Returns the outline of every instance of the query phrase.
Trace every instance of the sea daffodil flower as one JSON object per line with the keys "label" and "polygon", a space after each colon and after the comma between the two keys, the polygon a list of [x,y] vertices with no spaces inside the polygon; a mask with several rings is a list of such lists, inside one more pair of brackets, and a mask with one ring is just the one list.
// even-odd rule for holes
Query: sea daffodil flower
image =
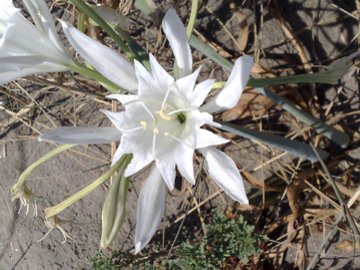
{"label": "sea daffodil flower", "polygon": [[36,25],[33,24],[24,17],[19,9],[15,8],[11,0],[0,0],[0,85],[15,79],[36,73],[64,71],[68,70],[67,65],[73,64],[71,58],[57,36],[53,19],[48,9],[44,0],[22,0]]}
{"label": "sea daffodil flower", "polygon": [[[104,111],[115,127],[116,133],[120,138],[120,144],[113,158],[113,164],[125,154],[132,153],[134,157],[125,171],[125,176],[129,176],[153,163],[152,170],[141,191],[137,209],[137,220],[135,236],[135,251],[138,252],[148,244],[160,224],[165,207],[166,185],[170,191],[174,188],[176,168],[189,183],[195,184],[193,161],[194,150],[198,150],[205,157],[205,166],[211,178],[233,199],[241,203],[248,203],[242,178],[233,160],[213,146],[227,143],[227,140],[203,128],[204,125],[217,126],[210,113],[217,112],[234,107],[238,101],[249,77],[252,65],[252,58],[245,55],[236,60],[234,67],[225,86],[219,93],[202,105],[212,88],[214,80],[206,80],[196,84],[200,68],[192,73],[192,57],[189,43],[184,26],[174,9],[169,9],[163,20],[163,28],[174,54],[180,77],[176,80],[163,69],[152,54],[149,57],[151,73],[137,60],[133,66],[121,55],[85,35],[67,23],[62,21],[64,31],[69,41],[81,56],[106,78],[129,91],[130,95],[114,94],[107,97],[118,100],[126,109],[121,112]],[[73,128],[60,128],[41,135],[41,139],[55,141],[61,143],[79,143],[79,139],[86,143],[98,142],[99,135],[104,134],[104,141],[108,141],[110,136],[108,130],[97,129],[95,138],[88,134],[89,129],[78,128],[75,135]]]}

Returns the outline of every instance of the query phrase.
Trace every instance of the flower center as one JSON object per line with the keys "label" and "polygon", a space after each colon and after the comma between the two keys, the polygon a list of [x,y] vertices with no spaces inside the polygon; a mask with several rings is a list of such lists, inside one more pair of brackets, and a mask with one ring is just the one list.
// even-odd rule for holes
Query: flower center
{"label": "flower center", "polygon": [[180,123],[183,124],[186,120],[186,115],[182,112],[181,112],[177,114],[177,118]]}

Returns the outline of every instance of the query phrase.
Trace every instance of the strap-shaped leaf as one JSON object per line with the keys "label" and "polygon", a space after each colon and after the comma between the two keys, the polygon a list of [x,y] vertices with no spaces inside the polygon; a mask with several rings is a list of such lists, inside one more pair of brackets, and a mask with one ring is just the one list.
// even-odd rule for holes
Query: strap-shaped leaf
{"label": "strap-shaped leaf", "polygon": [[[310,145],[297,141],[284,138],[276,135],[258,131],[246,129],[232,124],[226,123],[220,123],[221,127],[220,128],[224,130],[252,140],[256,140],[266,144],[277,148],[295,155],[299,157],[302,157],[309,160],[313,162],[317,162],[319,160]],[[329,154],[325,151],[320,149],[316,149],[321,157],[321,158],[325,159]]]}
{"label": "strap-shaped leaf", "polygon": [[350,137],[346,133],[342,132],[327,124],[317,119],[308,113],[296,107],[294,103],[287,99],[279,96],[269,90],[265,88],[256,88],[256,91],[269,98],[273,100],[276,104],[280,105],[287,111],[295,117],[302,121],[304,123],[314,128],[318,134],[322,134],[329,139],[338,144],[345,149],[349,145],[350,141]]}

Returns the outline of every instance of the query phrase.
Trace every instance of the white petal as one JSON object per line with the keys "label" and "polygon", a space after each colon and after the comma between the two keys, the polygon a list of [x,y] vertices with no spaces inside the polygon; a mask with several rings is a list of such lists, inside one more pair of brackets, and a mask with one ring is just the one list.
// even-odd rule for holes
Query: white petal
{"label": "white petal", "polygon": [[215,134],[214,133],[204,129],[198,129],[196,132],[196,149],[201,148],[208,147],[208,146],[224,144],[229,142],[229,140],[223,138]]}
{"label": "white petal", "polygon": [[194,171],[193,160],[194,149],[189,147],[188,145],[183,144],[179,144],[176,150],[175,155],[175,161],[177,165],[177,167],[182,176],[187,179],[190,183],[194,185],[195,183]]}
{"label": "white petal", "polygon": [[191,114],[192,114],[193,119],[192,119],[194,127],[194,128],[198,128],[205,124],[211,125],[214,126],[218,126],[218,124],[213,121],[213,116],[210,114],[206,112],[199,112],[198,110],[194,110]]}
{"label": "white petal", "polygon": [[158,228],[162,219],[165,208],[165,184],[159,171],[155,166],[153,169],[141,190],[138,202],[137,209],[137,219],[135,235],[135,253],[137,253],[148,244]]}
{"label": "white petal", "polygon": [[251,70],[253,63],[253,58],[247,55],[244,55],[239,58],[236,61],[226,84],[219,94],[203,106],[201,107],[201,111],[205,111],[211,113],[232,108],[237,104],[249,78]]}
{"label": "white petal", "polygon": [[165,89],[161,89],[155,82],[153,78],[152,74],[150,74],[142,64],[136,60],[134,60],[135,71],[138,82],[138,88],[139,92],[137,93],[141,96],[143,95],[152,96],[158,94],[162,95],[161,94],[167,90]]}
{"label": "white petal", "polygon": [[37,73],[59,71],[64,71],[69,69],[64,64],[73,64],[69,55],[63,51],[59,50],[57,46],[52,43],[48,36],[39,30],[31,23],[22,16],[19,10],[12,7],[5,7],[0,10],[0,63],[0,85],[17,78]]}
{"label": "white petal", "polygon": [[61,51],[65,53],[66,51],[63,45],[58,37],[53,18],[44,0],[23,0],[23,2],[27,8],[34,22],[39,30],[46,34],[51,42],[55,46]]}
{"label": "white petal", "polygon": [[248,200],[246,194],[244,184],[241,176],[233,160],[226,155],[222,152],[217,149],[210,147],[200,149],[200,151],[205,158],[205,165],[208,171],[210,176],[230,197],[234,200],[244,204],[248,204]]}
{"label": "white petal", "polygon": [[149,55],[149,62],[150,62],[153,79],[159,84],[161,84],[161,87],[159,88],[163,88],[167,89],[167,87],[171,85],[174,81],[174,78],[166,72],[166,70],[162,67],[151,53]]}
{"label": "white petal", "polygon": [[123,123],[125,122],[124,117],[125,117],[125,113],[123,112],[113,112],[106,110],[101,110],[110,120],[113,124],[119,131],[123,131],[124,128]]}
{"label": "white petal", "polygon": [[173,153],[169,153],[171,154],[164,155],[156,160],[156,165],[162,175],[164,180],[168,187],[170,191],[172,191],[174,187],[176,173],[175,168],[175,161],[173,155]]}
{"label": "white petal", "polygon": [[192,69],[192,58],[191,51],[187,34],[184,26],[176,12],[172,7],[166,13],[165,17],[163,19],[162,23],[163,29],[166,35],[175,57],[177,65],[179,68],[179,73],[180,77],[186,76],[191,73]]}
{"label": "white petal", "polygon": [[[54,22],[53,18],[44,0],[22,0],[35,23],[38,28],[43,30],[45,33],[48,32],[48,28],[50,27],[52,32],[56,33]],[[42,16],[44,19],[43,21],[41,18]]]}
{"label": "white petal", "polygon": [[127,167],[124,175],[127,177],[132,175],[138,172],[150,164],[153,160],[152,156],[150,155],[139,155],[133,154],[133,158]]}
{"label": "white petal", "polygon": [[151,138],[145,134],[141,131],[136,132],[132,132],[128,134],[123,134],[120,143],[119,147],[117,151],[118,152],[118,157],[122,157],[120,155],[132,153],[133,155],[133,159],[127,168],[125,172],[125,176],[129,176],[137,172],[146,166],[153,161],[153,158],[151,150]]}
{"label": "white petal", "polygon": [[48,132],[43,133],[39,138],[39,141],[51,141],[56,143],[65,144],[95,144],[108,143],[120,140],[121,136],[121,132],[115,128],[107,127],[88,128],[82,127],[60,127]]}
{"label": "white petal", "polygon": [[[39,73],[57,72],[69,70],[65,66],[57,65],[52,63],[48,63],[44,63],[35,65],[36,64],[32,64],[27,67],[24,65],[17,65],[16,67],[17,71],[9,70],[13,65],[6,65],[2,64],[4,68],[8,68],[8,70],[6,70],[0,69],[0,85],[7,83],[16,79]],[[2,62],[1,59],[0,57],[0,62]]]}
{"label": "white petal", "polygon": [[133,65],[120,54],[104,45],[89,37],[78,30],[71,25],[63,21],[59,20],[63,26],[64,32],[67,38],[76,51],[100,73],[108,79],[121,87],[131,92],[137,92],[137,81]]}
{"label": "white petal", "polygon": [[114,99],[118,101],[122,104],[124,105],[128,103],[132,102],[139,99],[137,95],[133,95],[117,94],[111,94],[113,95],[109,95],[105,97],[109,99]]}
{"label": "white petal", "polygon": [[195,88],[190,98],[191,105],[198,107],[202,104],[208,95],[212,88],[212,86],[215,81],[216,80],[210,79],[203,81],[195,86]]}
{"label": "white petal", "polygon": [[201,65],[197,70],[189,75],[185,76],[181,78],[176,81],[176,85],[177,85],[180,92],[181,93],[186,97],[189,99],[193,92],[195,84],[200,72],[201,68]]}
{"label": "white petal", "polygon": [[13,7],[13,5],[12,0],[4,0],[0,1],[0,7],[2,8],[9,7]]}

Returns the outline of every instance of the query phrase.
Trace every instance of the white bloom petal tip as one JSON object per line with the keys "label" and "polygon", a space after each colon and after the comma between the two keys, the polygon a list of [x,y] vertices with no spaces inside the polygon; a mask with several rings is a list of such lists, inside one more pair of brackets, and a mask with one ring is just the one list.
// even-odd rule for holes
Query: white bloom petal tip
{"label": "white bloom petal tip", "polygon": [[166,187],[161,175],[160,171],[154,166],[140,193],[137,208],[137,221],[136,225],[134,245],[135,245],[135,252],[137,253],[144,247],[148,244],[157,230],[160,224],[165,208]]}
{"label": "white bloom petal tip", "polygon": [[139,242],[135,244],[135,254],[139,253],[141,251],[143,247],[141,242]]}
{"label": "white bloom petal tip", "polygon": [[250,76],[253,63],[253,58],[248,55],[243,55],[235,61],[234,66],[228,79],[223,89],[211,100],[202,107],[201,110],[211,113],[218,112],[229,109],[235,107],[238,102]]}
{"label": "white bloom petal tip", "polygon": [[175,57],[177,64],[179,68],[179,72],[180,78],[190,74],[192,69],[192,58],[190,46],[188,38],[185,27],[180,18],[174,9],[170,8],[166,13],[162,21],[163,29],[171,47]]}
{"label": "white bloom petal tip", "polygon": [[249,202],[247,197],[244,184],[241,176],[233,160],[225,154],[215,148],[211,147],[201,148],[200,151],[205,158],[205,166],[207,169],[211,178],[234,200],[240,202],[238,203],[247,204]]}

